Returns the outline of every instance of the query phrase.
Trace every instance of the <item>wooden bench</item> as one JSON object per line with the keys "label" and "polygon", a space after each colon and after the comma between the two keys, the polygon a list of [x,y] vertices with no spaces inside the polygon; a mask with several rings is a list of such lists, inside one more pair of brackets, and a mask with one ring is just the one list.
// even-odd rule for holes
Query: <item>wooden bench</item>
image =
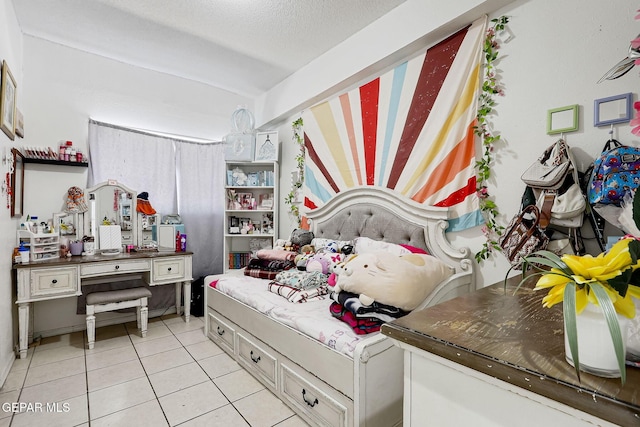
{"label": "wooden bench", "polygon": [[137,312],[137,326],[141,333],[142,337],[146,336],[148,317],[148,310],[147,306],[148,300],[152,295],[150,290],[145,287],[126,288],[125,289],[90,293],[86,297],[86,318],[88,341],[88,345],[89,349],[93,349],[95,340],[95,314],[103,312],[135,307]]}

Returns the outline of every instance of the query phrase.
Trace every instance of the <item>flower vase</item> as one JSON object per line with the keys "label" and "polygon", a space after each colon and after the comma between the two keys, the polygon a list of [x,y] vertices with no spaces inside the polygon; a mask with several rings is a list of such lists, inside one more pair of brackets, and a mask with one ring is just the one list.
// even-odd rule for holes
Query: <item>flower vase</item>
{"label": "flower vase", "polygon": [[[582,312],[576,316],[580,370],[598,376],[610,378],[617,378],[621,376],[610,332],[606,320],[600,307],[593,304],[588,304]],[[626,345],[629,319],[616,313],[622,335],[623,349],[626,353]],[[567,335],[565,330],[565,353],[567,362],[575,367],[572,359]]]}

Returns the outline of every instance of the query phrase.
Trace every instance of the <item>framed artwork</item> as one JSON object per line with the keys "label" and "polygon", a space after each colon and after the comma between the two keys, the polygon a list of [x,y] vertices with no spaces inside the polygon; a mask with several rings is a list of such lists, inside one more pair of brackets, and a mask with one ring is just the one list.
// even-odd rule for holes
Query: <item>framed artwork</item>
{"label": "framed artwork", "polygon": [[578,131],[578,104],[566,106],[548,110],[547,115],[547,134],[555,134],[574,131]]}
{"label": "framed artwork", "polygon": [[16,108],[16,116],[15,131],[15,135],[21,138],[24,138],[24,120],[22,112]]}
{"label": "framed artwork", "polygon": [[274,204],[273,193],[264,193],[259,195],[259,200],[258,209],[267,210],[272,210],[274,206]]}
{"label": "framed artwork", "polygon": [[0,127],[11,140],[15,140],[16,114],[16,82],[8,66],[7,62],[3,60],[2,67],[2,74],[0,96]]}
{"label": "framed artwork", "polygon": [[594,126],[597,127],[606,126],[618,123],[625,123],[631,121],[633,114],[633,97],[632,92],[608,97],[594,100]]}
{"label": "framed artwork", "polygon": [[225,160],[250,161],[253,154],[254,144],[255,143],[253,134],[231,133],[225,137]]}
{"label": "framed artwork", "polygon": [[12,147],[13,166],[11,178],[11,216],[21,217],[23,214],[24,182],[24,166],[23,157],[20,151]]}
{"label": "framed artwork", "polygon": [[267,131],[265,132],[258,132],[256,135],[256,139],[254,161],[278,161],[278,131]]}
{"label": "framed artwork", "polygon": [[255,200],[252,193],[238,193],[237,195],[237,199],[240,204],[240,209],[254,209],[254,203]]}

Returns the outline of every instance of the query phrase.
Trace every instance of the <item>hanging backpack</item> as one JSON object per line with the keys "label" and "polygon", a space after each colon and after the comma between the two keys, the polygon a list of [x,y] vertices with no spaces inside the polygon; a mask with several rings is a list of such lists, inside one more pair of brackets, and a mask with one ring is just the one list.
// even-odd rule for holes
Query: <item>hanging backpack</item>
{"label": "hanging backpack", "polygon": [[623,145],[615,139],[610,139],[606,143],[601,155],[594,161],[586,191],[590,205],[601,204],[611,204],[619,206],[626,192],[636,189],[640,184],[640,148]]}

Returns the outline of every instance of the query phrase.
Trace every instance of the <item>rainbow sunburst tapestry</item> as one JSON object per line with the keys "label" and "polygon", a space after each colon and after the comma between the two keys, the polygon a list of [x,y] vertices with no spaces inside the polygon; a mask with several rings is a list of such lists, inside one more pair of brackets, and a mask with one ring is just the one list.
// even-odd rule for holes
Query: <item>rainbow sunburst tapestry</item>
{"label": "rainbow sunburst tapestry", "polygon": [[449,231],[457,231],[476,226],[483,222],[476,193],[475,162],[475,127],[480,86],[482,49],[487,19],[483,18],[430,48],[423,54],[399,65],[389,72],[355,89],[313,107],[303,113],[305,146],[306,150],[304,201],[305,209],[312,210],[324,205],[329,199],[342,190],[359,186],[374,186],[387,187],[421,203],[450,208]]}

